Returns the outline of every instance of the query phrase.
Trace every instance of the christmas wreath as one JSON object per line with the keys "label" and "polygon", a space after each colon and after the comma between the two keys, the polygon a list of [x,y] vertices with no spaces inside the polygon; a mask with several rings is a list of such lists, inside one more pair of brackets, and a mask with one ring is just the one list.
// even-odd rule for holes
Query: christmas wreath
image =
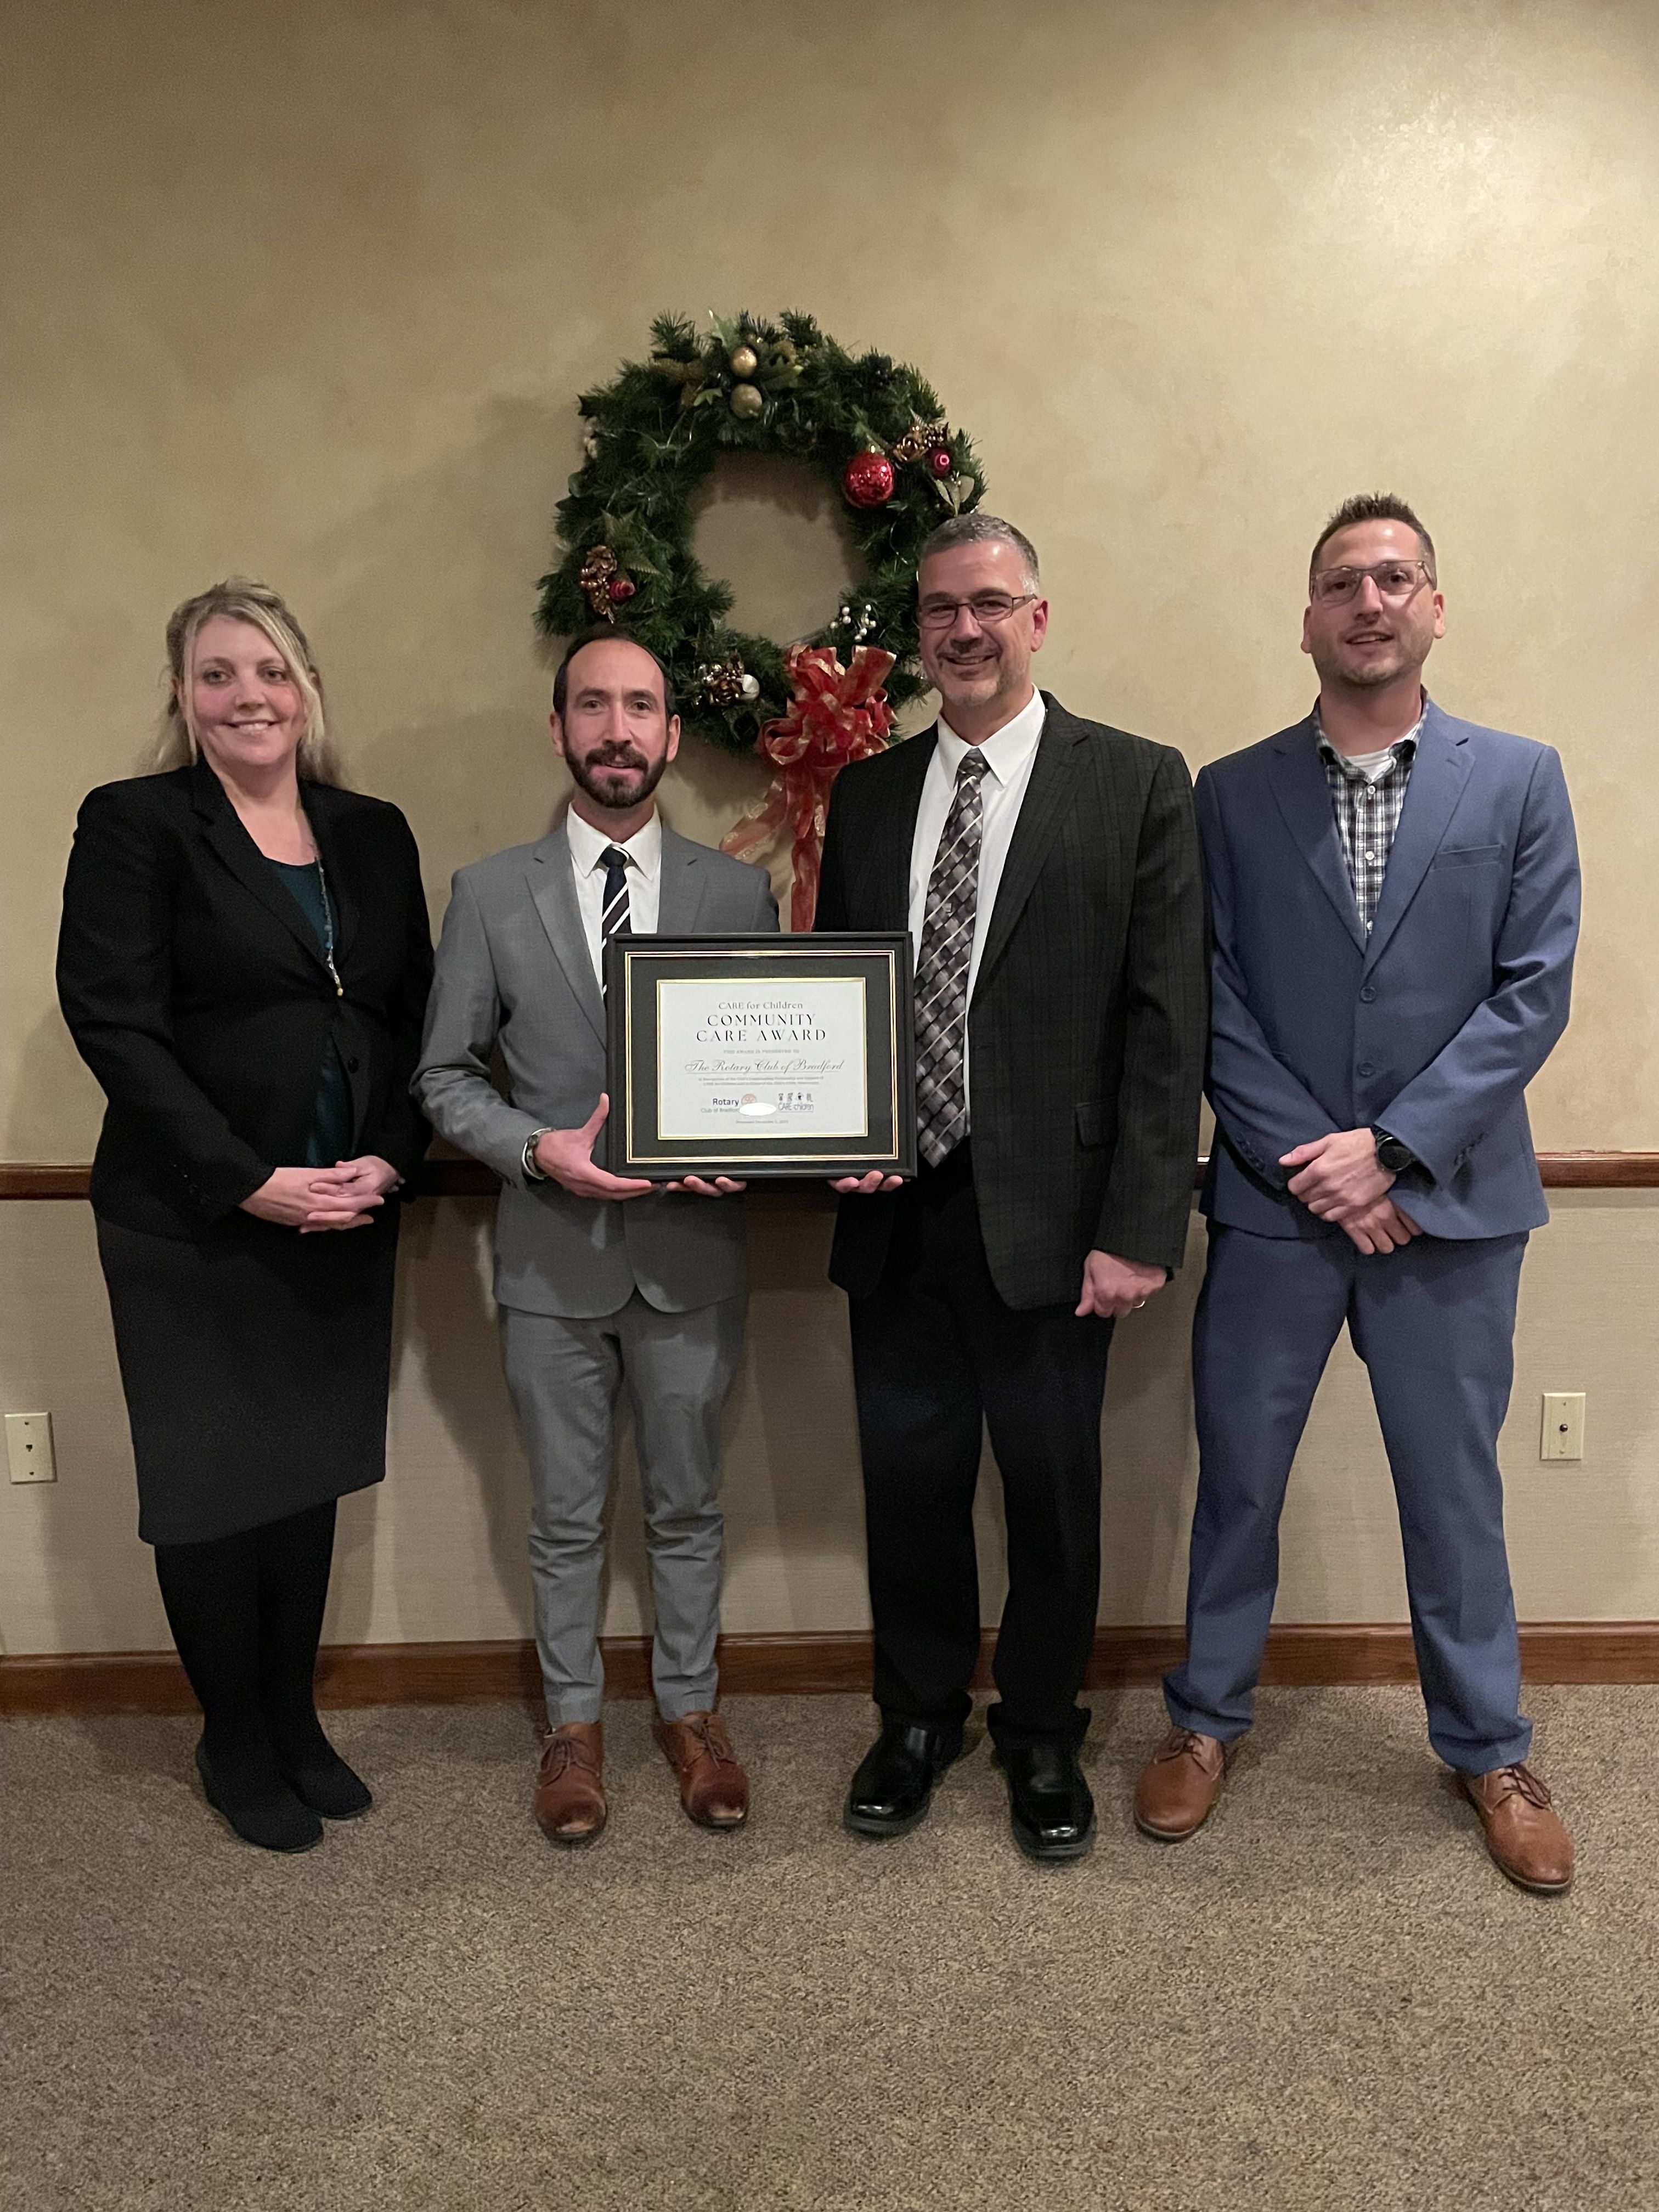
{"label": "christmas wreath", "polygon": [[[927,688],[918,659],[914,588],[920,547],[943,517],[977,505],[985,478],[967,436],[948,426],[935,393],[915,369],[874,351],[853,357],[805,314],[784,313],[775,324],[747,314],[715,319],[702,335],[684,317],[658,317],[648,361],[625,363],[611,382],[580,395],[586,457],[557,509],[562,560],[540,582],[539,628],[562,636],[605,621],[650,647],[670,670],[685,726],[728,750],[783,759],[776,744],[760,740],[791,717],[822,720],[826,690],[845,691],[847,712],[869,717],[866,750],[885,738],[891,713]],[[847,589],[833,620],[816,637],[789,648],[730,628],[731,589],[702,569],[692,549],[693,496],[725,453],[759,453],[798,460],[828,474],[851,510],[853,536],[866,573]]]}

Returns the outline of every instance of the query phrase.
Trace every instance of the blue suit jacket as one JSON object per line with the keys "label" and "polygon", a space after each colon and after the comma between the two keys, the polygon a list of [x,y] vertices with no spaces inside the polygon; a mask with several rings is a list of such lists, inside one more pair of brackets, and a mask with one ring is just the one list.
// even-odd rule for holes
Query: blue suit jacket
{"label": "blue suit jacket", "polygon": [[1209,1096],[1220,1128],[1200,1203],[1212,1220],[1277,1238],[1339,1234],[1288,1194],[1280,1155],[1329,1131],[1380,1124],[1425,1163],[1396,1186],[1397,1200],[1428,1234],[1460,1240],[1530,1231],[1547,1219],[1522,1094],[1566,1026],[1579,914],[1579,878],[1573,821],[1559,755],[1549,746],[1450,718],[1430,702],[1370,941],[1358,916],[1311,718],[1201,771],[1195,793],[1215,929]]}

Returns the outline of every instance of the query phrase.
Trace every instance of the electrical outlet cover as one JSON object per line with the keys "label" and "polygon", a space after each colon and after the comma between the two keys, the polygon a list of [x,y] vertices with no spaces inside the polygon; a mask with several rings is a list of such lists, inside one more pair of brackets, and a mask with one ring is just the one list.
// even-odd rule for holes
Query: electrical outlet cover
{"label": "electrical outlet cover", "polygon": [[1585,1395],[1584,1392],[1543,1394],[1540,1456],[1542,1461],[1582,1461],[1584,1454]]}
{"label": "electrical outlet cover", "polygon": [[49,1483],[57,1480],[50,1413],[7,1413],[5,1425],[10,1482],[14,1484]]}

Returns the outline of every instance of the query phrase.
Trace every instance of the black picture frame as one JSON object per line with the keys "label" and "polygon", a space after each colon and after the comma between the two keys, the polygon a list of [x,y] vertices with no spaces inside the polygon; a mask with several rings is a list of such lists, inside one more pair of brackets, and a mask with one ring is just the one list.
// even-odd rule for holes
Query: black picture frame
{"label": "black picture frame", "polygon": [[[736,933],[690,936],[617,935],[605,947],[608,1116],[605,1164],[613,1175],[659,1181],[724,1174],[743,1179],[821,1179],[878,1170],[908,1178],[916,1173],[914,999],[909,933]],[[806,1129],[704,1138],[661,1127],[660,982],[799,983],[855,978],[863,983],[862,1034],[866,1099],[863,1134],[828,1138]]]}

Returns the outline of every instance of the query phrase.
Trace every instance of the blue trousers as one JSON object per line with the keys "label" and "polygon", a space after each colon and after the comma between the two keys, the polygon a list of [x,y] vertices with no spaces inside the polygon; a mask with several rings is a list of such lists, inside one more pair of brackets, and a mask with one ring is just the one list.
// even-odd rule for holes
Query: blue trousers
{"label": "blue trousers", "polygon": [[1425,1236],[1391,1254],[1362,1256],[1346,1237],[1279,1240],[1212,1223],[1207,1268],[1194,1319],[1194,1376],[1200,1472],[1190,1553],[1186,1661],[1165,1677],[1166,1705],[1175,1723],[1230,1741],[1247,1731],[1279,1578],[1279,1522],[1291,1464],[1322,1375],[1343,1322],[1368,1372],[1397,1497],[1415,1650],[1433,1748],[1453,1768],[1476,1774],[1525,1759],[1532,1728],[1519,1714],[1520,1662],[1496,1446],[1511,1389],[1513,1330],[1525,1234],[1462,1243]]}

